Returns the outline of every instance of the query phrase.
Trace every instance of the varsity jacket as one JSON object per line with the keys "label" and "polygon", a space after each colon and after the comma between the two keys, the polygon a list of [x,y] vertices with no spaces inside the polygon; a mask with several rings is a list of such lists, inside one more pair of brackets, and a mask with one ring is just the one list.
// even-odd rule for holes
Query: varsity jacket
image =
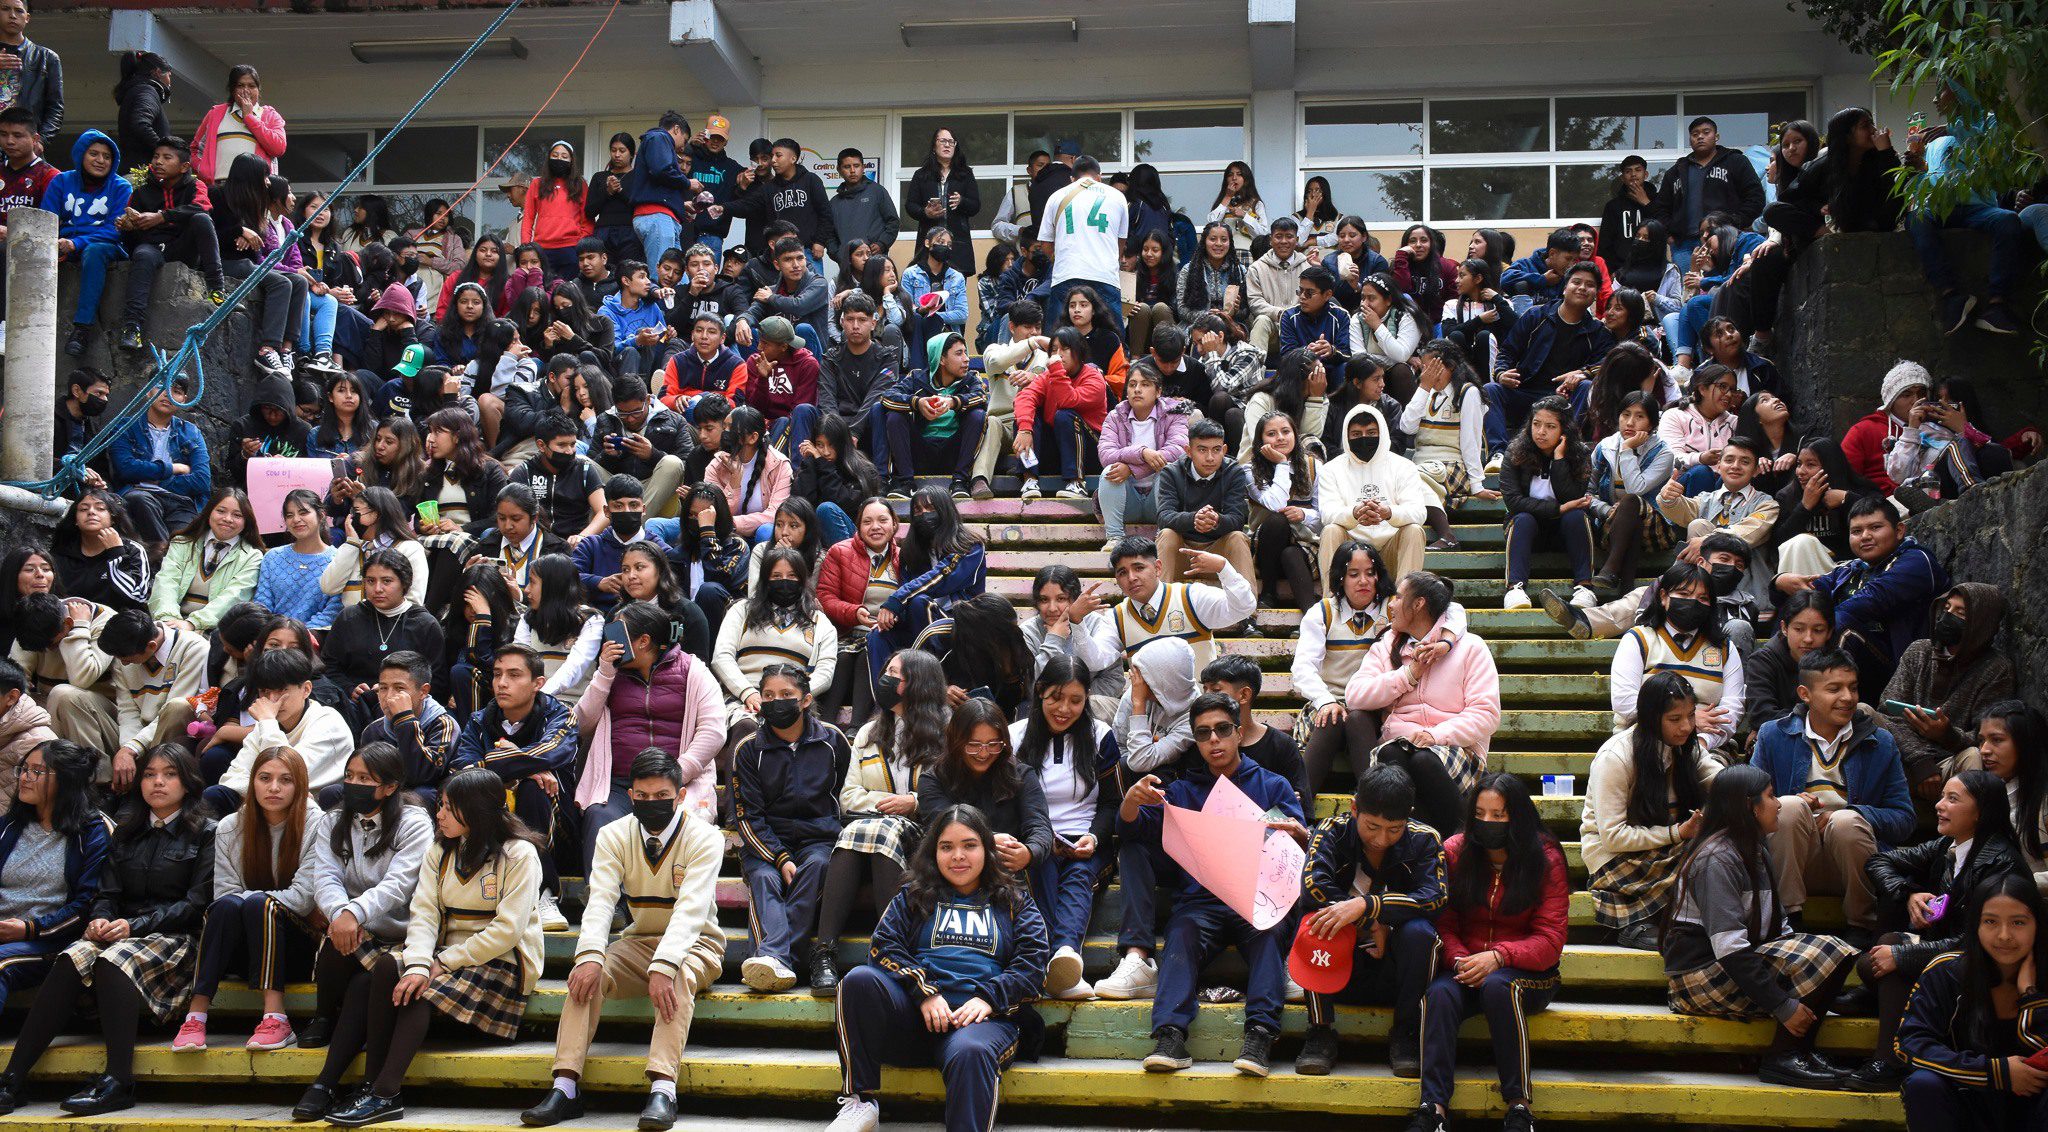
{"label": "varsity jacket", "polygon": [[[1361,929],[1377,924],[1392,928],[1414,919],[1433,919],[1447,901],[1447,866],[1442,841],[1435,829],[1414,820],[1376,868],[1369,862],[1355,830],[1353,815],[1344,812],[1318,822],[1312,833],[1302,877],[1303,890],[1318,909],[1358,896],[1366,897],[1366,912],[1359,922]],[[1361,880],[1371,891],[1358,891]]]}
{"label": "varsity jacket", "polygon": [[[578,752],[577,735],[569,707],[546,693],[538,693],[525,719],[510,734],[503,728],[504,714],[495,701],[475,713],[458,738],[451,772],[479,765],[491,770],[508,783],[552,771],[566,786],[572,784]],[[495,748],[500,738],[511,741],[511,749]]]}
{"label": "varsity jacket", "polygon": [[[1895,1052],[1910,1070],[1928,1070],[1951,1084],[1965,1088],[2009,1092],[2011,1085],[2006,1059],[1965,1047],[1965,1039],[1957,1030],[1964,992],[1962,981],[1963,958],[1960,952],[1938,956],[1925,968],[1913,990],[1895,1040]],[[2022,1055],[2031,1055],[2048,1046],[2048,996],[2038,990],[2021,1000],[2017,1022]]]}
{"label": "varsity jacket", "polygon": [[[49,912],[23,921],[26,929],[25,939],[64,942],[77,938],[85,923],[85,915],[99,897],[105,865],[111,848],[111,823],[103,816],[94,811],[86,816],[77,832],[67,840],[65,855],[65,875],[67,898],[64,904]],[[0,815],[0,869],[12,854],[25,827],[25,821],[5,812]]]}
{"label": "varsity jacket", "polygon": [[406,768],[405,786],[409,789],[438,786],[446,777],[460,731],[456,717],[432,697],[424,697],[419,713],[405,712],[395,716],[381,716],[366,727],[361,738],[362,743],[387,742],[397,747],[404,759]]}

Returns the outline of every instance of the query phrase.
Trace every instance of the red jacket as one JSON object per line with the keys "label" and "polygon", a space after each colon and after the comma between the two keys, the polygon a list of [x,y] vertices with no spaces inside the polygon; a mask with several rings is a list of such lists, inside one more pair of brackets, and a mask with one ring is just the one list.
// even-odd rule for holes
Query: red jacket
{"label": "red jacket", "polygon": [[1091,363],[1085,363],[1079,377],[1069,378],[1059,358],[1054,358],[1041,376],[1016,393],[1013,411],[1020,431],[1031,431],[1031,426],[1043,417],[1064,409],[1071,409],[1077,412],[1092,432],[1100,434],[1108,411],[1107,384],[1103,371]]}
{"label": "red jacket", "polygon": [[1881,409],[1864,416],[1847,430],[1840,444],[1843,454],[1852,469],[1889,495],[1897,490],[1897,484],[1886,472],[1884,461],[1887,440],[1892,436],[1889,412]]}
{"label": "red jacket", "polygon": [[580,239],[594,233],[593,223],[584,213],[587,190],[572,197],[564,184],[554,193],[543,197],[540,178],[531,181],[525,197],[519,228],[519,243],[535,243],[544,248],[554,250],[573,248]]}
{"label": "red jacket", "polygon": [[[1540,899],[1528,908],[1509,915],[1497,911],[1501,893],[1497,887],[1490,893],[1487,907],[1460,911],[1454,894],[1439,914],[1436,926],[1449,962],[1491,949],[1501,955],[1507,966],[1529,971],[1543,972],[1557,967],[1565,944],[1568,919],[1569,886],[1564,856],[1554,840],[1545,839],[1547,865]],[[1461,832],[1444,842],[1447,868],[1455,894],[1458,861],[1467,840]]]}
{"label": "red jacket", "polygon": [[[858,621],[870,575],[867,547],[856,536],[837,543],[827,549],[820,570],[817,595],[826,615],[843,632],[863,632]],[[889,552],[891,565],[899,564],[899,544],[892,542]]]}

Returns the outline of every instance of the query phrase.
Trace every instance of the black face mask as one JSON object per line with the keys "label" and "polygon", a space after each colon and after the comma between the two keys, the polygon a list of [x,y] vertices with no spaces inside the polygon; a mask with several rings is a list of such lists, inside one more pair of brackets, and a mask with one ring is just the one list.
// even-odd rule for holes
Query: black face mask
{"label": "black face mask", "polygon": [[928,547],[931,544],[937,532],[939,521],[935,512],[923,512],[912,517],[910,521],[912,529]]}
{"label": "black face mask", "polygon": [[794,579],[773,579],[765,584],[766,596],[772,605],[785,607],[795,605],[801,596],[803,583]]}
{"label": "black face mask", "polygon": [[106,396],[87,397],[81,403],[80,408],[83,415],[87,417],[95,418],[103,414],[110,401]]}
{"label": "black face mask", "polygon": [[645,515],[640,512],[616,512],[610,516],[610,527],[621,540],[630,540],[642,530]]}
{"label": "black face mask", "polygon": [[1936,644],[1952,649],[1961,642],[1967,628],[1967,619],[1945,609],[1934,618],[1931,628],[1931,636]]}
{"label": "black face mask", "polygon": [[1379,448],[1380,437],[1373,435],[1349,438],[1348,443],[1349,450],[1359,461],[1370,461]]}
{"label": "black face mask", "polygon": [[566,453],[550,451],[545,454],[545,460],[549,467],[559,474],[564,474],[572,470],[575,464],[576,456],[574,452]]}
{"label": "black face mask", "polygon": [[631,809],[634,816],[648,833],[658,833],[667,828],[674,816],[677,804],[674,798],[654,800],[632,800]]}
{"label": "black face mask", "polygon": [[1713,565],[1709,570],[1709,590],[1717,598],[1731,594],[1740,583],[1743,572],[1741,568],[1732,564]]}
{"label": "black face mask", "polygon": [[785,729],[795,725],[802,713],[799,699],[762,700],[760,715],[764,723],[772,729]]}
{"label": "black face mask", "polygon": [[1466,833],[1469,840],[1481,849],[1492,851],[1506,849],[1509,839],[1510,823],[1506,821],[1490,821],[1476,820],[1467,824]]}
{"label": "black face mask", "polygon": [[572,174],[572,164],[571,160],[549,158],[548,163],[549,174],[556,179],[566,179]]}
{"label": "black face mask", "polygon": [[342,787],[342,806],[345,813],[358,816],[370,814],[379,808],[380,802],[376,794],[379,788],[376,784],[344,783]]}
{"label": "black face mask", "polygon": [[1712,606],[1704,600],[1693,598],[1674,598],[1669,601],[1665,617],[1672,627],[1684,633],[1697,632],[1707,624],[1712,612]]}
{"label": "black face mask", "polygon": [[891,710],[902,702],[902,680],[899,676],[884,674],[877,680],[876,697],[877,708],[886,711]]}
{"label": "black face mask", "polygon": [[402,269],[405,273],[410,274],[416,272],[420,265],[420,260],[416,257],[409,256],[402,258],[399,262]]}

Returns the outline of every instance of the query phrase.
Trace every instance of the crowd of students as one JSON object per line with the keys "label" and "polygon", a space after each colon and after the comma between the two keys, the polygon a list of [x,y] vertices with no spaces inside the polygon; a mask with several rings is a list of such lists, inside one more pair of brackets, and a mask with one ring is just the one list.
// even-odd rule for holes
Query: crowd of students
{"label": "crowd of students", "polygon": [[[1916,136],[1903,159],[1861,109],[1790,126],[1768,172],[1776,203],[1705,118],[1655,189],[1627,162],[1603,224],[1563,228],[1521,260],[1506,233],[1481,229],[1457,260],[1428,225],[1408,227],[1391,255],[1312,178],[1295,216],[1268,207],[1234,163],[1183,267],[1155,172],[1141,165],[1116,185],[1071,141],[1038,155],[998,215],[1015,245],[974,263],[975,177],[951,130],[938,130],[911,192],[912,264],[888,258],[899,217],[850,149],[829,195],[787,138],[727,157],[728,123],[666,115],[588,175],[560,141],[525,194],[518,243],[466,238],[443,201],[402,234],[382,200],[299,197],[273,171],[286,126],[244,66],[189,146],[162,119],[169,69],[142,52],[124,58],[119,138],[88,130],[50,192],[111,202],[66,212],[64,252],[88,283],[123,255],[133,262],[121,346],[138,346],[154,266],[189,261],[217,293],[295,237],[260,292],[250,408],[221,453],[162,396],[102,454],[52,540],[0,560],[0,769],[14,804],[0,824],[0,992],[41,983],[0,1082],[1,1112],[84,995],[97,1001],[108,1064],[64,1109],[98,1114],[131,1106],[140,1025],[177,1022],[173,1050],[205,1049],[221,980],[241,976],[264,998],[248,1049],[328,1049],[294,1116],[351,1127],[400,1117],[407,1069],[437,1017],[476,1041],[517,1035],[567,875],[588,878],[550,1088],[528,1125],[580,1116],[583,1060],[607,999],[654,1003],[644,1127],[668,1127],[694,997],[719,978],[726,946],[713,899],[729,831],[749,902],[748,988],[836,995],[845,1086],[837,1132],[876,1126],[882,1061],[939,1064],[951,1129],[987,1128],[1003,1068],[1040,1044],[1033,999],[1153,999],[1149,1071],[1184,1069],[1205,965],[1228,946],[1246,959],[1241,1074],[1267,1075],[1286,1004],[1304,999],[1311,1024],[1295,1070],[1327,1074],[1340,1060],[1335,1004],[1390,1005],[1389,1064],[1421,1087],[1412,1132],[1444,1128],[1462,1019],[1485,1013],[1511,1130],[1533,1126],[1526,1019],[1557,995],[1570,888],[1564,854],[1520,778],[1488,765],[1502,700],[1492,652],[1425,554],[1460,546],[1451,515],[1471,498],[1505,505],[1507,609],[1540,608],[1575,638],[1614,638],[1611,738],[1588,774],[1580,840],[1595,917],[1624,946],[1661,951],[1676,1012],[1776,1019],[1764,1081],[1904,1093],[1913,1128],[2026,1127],[2042,1119],[2039,882],[2048,882],[2048,729],[1996,647],[2005,596],[1949,580],[1902,520],[2041,453],[2037,429],[1996,440],[1968,380],[1895,366],[1875,410],[1839,440],[1789,431],[1794,390],[1763,355],[1784,265],[1820,233],[1900,222],[1869,178],[1922,154],[1934,173],[1965,118]],[[1197,807],[1227,778],[1308,855],[1298,906],[1257,930],[1164,851],[1163,806]],[[960,508],[1016,471],[1025,497],[1099,503],[1115,595],[1056,565],[1033,578],[1029,617],[988,591],[986,547]],[[327,457],[335,479],[258,516],[238,482],[258,456]],[[1261,670],[1228,637],[1296,633],[1290,726],[1260,718]],[[74,369],[58,414],[60,455],[93,442],[110,383]],[[1088,983],[1081,950],[1112,864],[1122,904],[1115,969]],[[1813,1051],[1825,1017],[1873,1011],[1884,1036],[1856,1067]],[[1287,963],[1297,936],[1350,952],[1349,977],[1302,991]],[[838,947],[866,892],[877,920],[869,962],[841,972]],[[1946,328],[2011,331],[1998,278]],[[33,116],[0,109],[0,152],[39,161]],[[1842,895],[1845,927],[1803,922],[1814,894]],[[1562,550],[1570,585],[1540,587],[1536,554]],[[313,1015],[288,1018],[284,987],[312,978]],[[80,353],[98,316],[87,285],[70,340]],[[982,323],[969,341],[966,284],[980,265]],[[1317,821],[1315,797],[1333,787],[1352,805]],[[1639,586],[1643,556],[1670,550],[1674,564]],[[1280,605],[1302,611],[1298,631],[1256,617]]]}

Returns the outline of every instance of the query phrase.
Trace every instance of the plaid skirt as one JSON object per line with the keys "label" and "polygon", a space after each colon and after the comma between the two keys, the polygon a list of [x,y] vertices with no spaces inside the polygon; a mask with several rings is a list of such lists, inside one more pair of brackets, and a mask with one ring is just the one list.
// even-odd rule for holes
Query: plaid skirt
{"label": "plaid skirt", "polygon": [[445,550],[454,556],[458,563],[468,559],[478,540],[466,532],[458,530],[453,532],[432,534],[421,536],[418,540],[427,551]]}
{"label": "plaid skirt", "polygon": [[[365,970],[372,969],[377,961],[387,955],[402,969],[403,942],[386,942],[365,934],[357,949],[348,957],[357,960]],[[316,969],[321,958],[333,945],[323,934],[315,956]]]}
{"label": "plaid skirt", "polygon": [[103,960],[123,974],[135,986],[154,1021],[163,1023],[181,1011],[189,1000],[196,971],[197,944],[193,936],[179,934],[156,934],[105,944],[84,940],[76,941],[62,952],[63,958],[71,962],[83,985],[91,987],[97,961]]}
{"label": "plaid skirt", "polygon": [[1590,878],[1588,889],[1597,922],[1610,929],[1621,929],[1655,919],[1667,909],[1678,874],[1677,863],[1684,847],[1682,842],[1665,847],[1624,855],[1611,860]]}
{"label": "plaid skirt", "polygon": [[[1846,941],[1830,935],[1793,934],[1761,944],[1754,950],[1779,976],[1789,996],[1802,999],[1822,985],[1840,966],[1854,961],[1860,953]],[[1679,1014],[1744,1019],[1770,1016],[1749,999],[1721,963],[1717,962],[1668,978],[1667,999],[1670,1010]]]}
{"label": "plaid skirt", "polygon": [[488,1035],[509,1040],[517,1037],[528,999],[522,990],[521,963],[516,957],[494,959],[481,965],[443,972],[438,978],[430,979],[421,997],[441,1014],[474,1027]]}
{"label": "plaid skirt", "polygon": [[1426,484],[1437,496],[1441,504],[1447,510],[1455,508],[1471,496],[1475,490],[1469,471],[1461,461],[1424,460],[1416,462],[1416,468]]}
{"label": "plaid skirt", "polygon": [[856,817],[844,824],[834,848],[886,856],[907,868],[909,856],[922,834],[921,827],[912,819],[904,816],[875,814]]}

